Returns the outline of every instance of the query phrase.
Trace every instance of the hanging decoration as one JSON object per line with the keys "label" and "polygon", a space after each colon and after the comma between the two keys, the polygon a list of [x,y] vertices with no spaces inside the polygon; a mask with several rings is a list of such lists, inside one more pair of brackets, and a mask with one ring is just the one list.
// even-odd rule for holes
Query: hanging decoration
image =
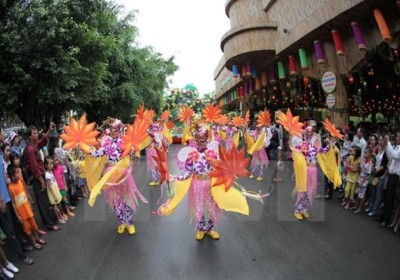
{"label": "hanging decoration", "polygon": [[248,82],[249,86],[249,92],[250,94],[254,92],[254,87],[253,82],[250,78],[249,84]]}
{"label": "hanging decoration", "polygon": [[359,25],[359,23],[354,21],[354,22],[351,23],[352,28],[355,39],[357,45],[359,50],[363,51],[366,50],[365,40],[364,39],[361,29]]}
{"label": "hanging decoration", "polygon": [[272,66],[269,70],[269,78],[268,76],[270,83],[274,83],[276,82],[276,78],[274,69]]}
{"label": "hanging decoration", "polygon": [[295,59],[293,55],[289,55],[289,74],[291,75],[295,75],[297,74],[295,62]]}
{"label": "hanging decoration", "polygon": [[257,76],[255,80],[255,90],[257,91],[261,89],[261,77],[259,76]]}
{"label": "hanging decoration", "polygon": [[315,40],[314,43],[314,47],[317,60],[318,63],[320,64],[324,64],[325,62],[325,55],[321,42],[319,40]]}
{"label": "hanging decoration", "polygon": [[278,77],[280,80],[284,80],[285,78],[285,73],[284,66],[282,62],[278,62]]}
{"label": "hanging decoration", "polygon": [[236,65],[232,65],[232,73],[233,77],[237,77],[238,75],[238,66]]}
{"label": "hanging decoration", "polygon": [[379,9],[375,9],[373,12],[377,23],[379,27],[380,31],[384,41],[388,43],[392,42],[392,40],[391,33],[383,15]]}
{"label": "hanging decoration", "polygon": [[344,48],[343,44],[342,39],[338,30],[332,30],[331,32],[335,47],[336,50],[336,54],[340,56],[344,55]]}
{"label": "hanging decoration", "polygon": [[242,97],[244,97],[244,90],[243,86],[241,86],[238,88],[239,94],[240,99]]}
{"label": "hanging decoration", "polygon": [[306,51],[304,49],[300,48],[299,51],[300,63],[302,71],[303,70],[307,70],[309,67],[308,63],[308,59]]}
{"label": "hanging decoration", "polygon": [[243,80],[246,76],[247,70],[246,65],[243,65],[241,69],[241,76]]}
{"label": "hanging decoration", "polygon": [[257,72],[255,68],[252,68],[251,70],[251,74],[252,78],[256,78],[257,76]]}
{"label": "hanging decoration", "polygon": [[262,87],[267,86],[267,72],[263,71],[261,73],[261,85],[264,86]]}
{"label": "hanging decoration", "polygon": [[248,61],[248,63],[246,63],[246,76],[251,77],[252,73],[251,72],[251,65]]}

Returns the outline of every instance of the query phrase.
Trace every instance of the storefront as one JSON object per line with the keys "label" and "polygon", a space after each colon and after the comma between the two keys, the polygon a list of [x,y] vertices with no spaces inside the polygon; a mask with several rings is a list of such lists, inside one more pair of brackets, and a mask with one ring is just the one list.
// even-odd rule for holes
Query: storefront
{"label": "storefront", "polygon": [[336,1],[291,1],[287,0],[273,1],[227,1],[226,12],[231,21],[232,29],[223,36],[220,44],[224,54],[215,72],[216,96],[226,110],[240,110],[244,113],[248,109],[255,112],[265,107],[271,110],[290,108],[305,117],[323,118],[328,115],[337,126],[342,127],[348,123],[350,116],[366,117],[371,114],[375,115],[380,110],[386,110],[385,114],[398,112],[399,79],[400,71],[399,56],[400,1],[363,1],[349,0],[339,6],[331,3]]}

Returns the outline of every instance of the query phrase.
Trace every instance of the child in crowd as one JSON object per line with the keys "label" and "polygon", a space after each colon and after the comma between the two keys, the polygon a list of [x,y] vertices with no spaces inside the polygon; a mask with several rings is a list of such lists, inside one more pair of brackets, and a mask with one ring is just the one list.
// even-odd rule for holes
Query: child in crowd
{"label": "child in crowd", "polygon": [[8,260],[3,249],[3,246],[0,246],[0,269],[1,267],[0,273],[4,273],[3,274],[10,279],[13,279],[14,277],[14,273],[18,273],[19,271],[19,269],[12,263]]}
{"label": "child in crowd", "polygon": [[20,167],[20,156],[17,154],[13,152],[11,152],[9,157],[10,159],[10,164],[14,166],[16,169],[17,174],[20,174],[20,179],[25,189],[26,195],[27,193],[28,201],[31,203],[29,204],[34,204],[34,202],[27,188],[27,186],[24,179],[23,169],[21,168]]}
{"label": "child in crowd", "polygon": [[85,164],[85,158],[84,153],[81,152],[78,158],[75,163],[77,173],[78,187],[84,197],[89,197],[89,193],[86,179]]}
{"label": "child in crowd", "polygon": [[31,240],[33,247],[38,250],[41,250],[43,245],[47,244],[47,242],[39,237],[38,228],[29,202],[28,201],[26,192],[21,180],[20,179],[22,175],[18,174],[17,170],[13,165],[9,165],[7,172],[10,179],[9,189],[10,195],[12,199],[11,202],[18,219],[21,223],[26,234]]}
{"label": "child in crowd", "polygon": [[371,147],[367,147],[364,151],[364,157],[360,165],[360,174],[357,181],[357,186],[355,192],[357,195],[356,199],[356,203],[354,207],[350,209],[355,211],[354,212],[355,214],[360,213],[364,204],[366,191],[369,183],[372,170],[373,166],[373,160],[372,149]]}
{"label": "child in crowd", "polygon": [[[70,207],[71,207],[67,197],[67,186],[64,174],[64,169],[60,163],[60,162],[57,156],[53,155],[54,168],[53,169],[53,174],[56,180],[60,192],[62,196],[62,202],[65,210],[68,217],[74,217],[75,215],[76,214],[72,213]],[[72,210],[74,209],[73,207]]]}
{"label": "child in crowd", "polygon": [[44,161],[45,173],[46,185],[47,193],[49,200],[49,201],[52,206],[59,223],[65,224],[68,219],[68,218],[63,212],[61,206],[62,196],[59,189],[58,185],[53,173],[54,165],[53,158],[49,156],[47,156]]}
{"label": "child in crowd", "polygon": [[361,148],[357,146],[353,146],[350,151],[350,155],[348,158],[345,166],[346,178],[345,196],[342,205],[345,209],[349,209],[350,208],[350,204],[354,197],[355,188],[358,177],[359,177],[360,167]]}

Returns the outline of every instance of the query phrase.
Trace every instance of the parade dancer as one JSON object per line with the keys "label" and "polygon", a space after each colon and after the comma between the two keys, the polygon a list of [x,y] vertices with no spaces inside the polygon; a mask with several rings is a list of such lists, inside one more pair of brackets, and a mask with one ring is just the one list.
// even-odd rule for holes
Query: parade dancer
{"label": "parade dancer", "polygon": [[249,132],[249,136],[253,139],[249,139],[250,144],[247,145],[251,148],[247,151],[252,156],[251,163],[251,173],[249,177],[251,180],[257,173],[257,169],[259,170],[257,180],[259,181],[263,180],[264,170],[266,168],[268,168],[269,160],[266,152],[266,148],[270,145],[270,142],[272,135],[271,131],[268,127],[270,123],[270,114],[268,110],[264,108],[264,111],[260,112],[257,119],[257,125],[255,130]]}
{"label": "parade dancer", "polygon": [[198,240],[202,240],[206,234],[215,240],[219,239],[219,233],[213,229],[214,225],[218,225],[222,215],[222,211],[215,202],[211,194],[211,179],[208,177],[211,167],[208,161],[211,159],[218,159],[218,143],[214,142],[209,143],[208,140],[209,134],[208,129],[204,126],[196,126],[192,134],[196,143],[196,147],[191,149],[191,151],[185,156],[185,150],[178,154],[178,159],[185,161],[183,174],[171,177],[172,180],[184,181],[185,180],[192,176],[192,180],[189,190],[189,211],[195,220],[197,231],[195,238]]}
{"label": "parade dancer", "polygon": [[238,130],[233,124],[231,120],[227,125],[222,127],[222,131],[225,132],[226,137],[225,138],[225,148],[228,150],[230,150],[235,143],[235,142],[234,138],[236,133],[238,133]]}
{"label": "parade dancer", "polygon": [[163,144],[163,138],[162,129],[159,123],[157,122],[152,124],[151,124],[147,132],[148,134],[151,138],[151,143],[146,149],[146,158],[147,168],[150,173],[152,177],[152,181],[148,184],[151,186],[155,186],[160,185],[160,175],[156,168],[157,164],[154,158],[157,154],[155,148],[156,148],[160,149]]}
{"label": "parade dancer", "polygon": [[[339,165],[331,142],[324,147],[321,147],[319,138],[314,136],[315,128],[309,124],[303,131],[303,123],[299,121],[299,116],[293,116],[289,108],[286,114],[278,110],[278,122],[293,136],[291,140],[291,149],[296,182],[295,188],[297,196],[294,213],[295,218],[299,220],[303,220],[303,218],[309,218],[308,208],[311,204],[317,191],[317,160],[326,177],[333,183],[334,187],[338,187],[341,183],[339,171]],[[342,137],[339,131],[326,119],[324,125],[331,135],[333,139]]]}
{"label": "parade dancer", "polygon": [[[252,151],[253,149],[251,162],[250,167],[251,165],[251,173],[249,177],[251,179],[258,175],[257,179],[255,179],[259,181],[263,180],[264,169],[268,168],[269,160],[265,148],[269,145],[265,141],[266,137],[266,133],[262,127],[257,126],[255,130],[254,130],[249,133],[255,143],[251,149]],[[259,142],[263,144],[260,145],[255,145]],[[261,137],[263,140],[259,140]],[[258,173],[256,172],[258,168]]]}
{"label": "parade dancer", "polygon": [[294,215],[298,220],[302,220],[304,218],[309,218],[309,215],[307,211],[317,192],[317,179],[318,175],[317,164],[317,153],[327,153],[330,148],[330,144],[325,147],[321,147],[314,137],[313,138],[314,132],[312,126],[307,126],[302,143],[291,148],[302,153],[306,160],[306,174],[307,178],[306,185],[306,191],[297,191],[297,199],[295,204],[295,208]]}
{"label": "parade dancer", "polygon": [[[137,207],[137,195],[143,203],[148,203],[138,189],[132,174],[131,168],[126,168],[123,172],[122,176],[114,183],[109,183],[107,188],[104,189],[106,203],[114,209],[120,224],[118,227],[117,231],[120,235],[127,230],[130,235],[135,234],[136,230],[133,223],[133,213]],[[106,156],[107,160],[105,174],[119,163],[122,159],[123,152],[122,147],[123,141],[122,137],[123,129],[123,125],[121,121],[116,118],[111,124],[109,136],[103,141],[100,149],[92,151],[90,155],[94,157],[99,157]]]}

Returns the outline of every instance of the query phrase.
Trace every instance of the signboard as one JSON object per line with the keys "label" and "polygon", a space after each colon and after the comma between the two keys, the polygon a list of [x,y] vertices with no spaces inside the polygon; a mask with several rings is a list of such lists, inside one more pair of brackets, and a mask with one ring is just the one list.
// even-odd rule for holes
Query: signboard
{"label": "signboard", "polygon": [[337,79],[335,75],[332,71],[326,71],[323,75],[321,81],[321,85],[323,90],[327,93],[331,93],[335,90],[337,83]]}
{"label": "signboard", "polygon": [[330,109],[334,107],[335,105],[335,96],[332,94],[328,94],[326,98],[326,103],[328,108]]}

